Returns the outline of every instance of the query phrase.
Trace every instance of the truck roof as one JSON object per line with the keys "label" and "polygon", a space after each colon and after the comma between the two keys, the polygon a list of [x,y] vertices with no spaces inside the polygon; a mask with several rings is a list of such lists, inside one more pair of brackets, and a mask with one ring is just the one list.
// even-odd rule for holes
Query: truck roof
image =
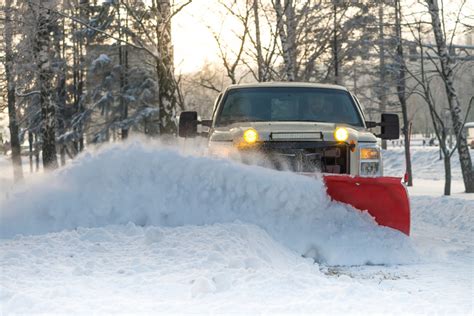
{"label": "truck roof", "polygon": [[318,83],[298,82],[262,82],[258,83],[238,84],[230,85],[227,89],[251,88],[268,87],[291,87],[312,88],[318,88],[335,89],[347,91],[347,88],[339,85],[327,84]]}

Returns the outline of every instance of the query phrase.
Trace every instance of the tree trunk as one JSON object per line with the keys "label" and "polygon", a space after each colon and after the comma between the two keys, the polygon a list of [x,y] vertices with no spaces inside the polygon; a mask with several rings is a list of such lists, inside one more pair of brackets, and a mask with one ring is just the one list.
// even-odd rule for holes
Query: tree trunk
{"label": "tree trunk", "polygon": [[60,149],[60,160],[61,166],[65,166],[66,162],[66,148],[65,144],[61,144]]}
{"label": "tree trunk", "polygon": [[396,2],[396,22],[397,44],[397,49],[396,60],[398,65],[397,88],[397,95],[401,106],[402,112],[403,125],[402,130],[404,136],[405,142],[404,141],[405,154],[406,170],[408,177],[408,181],[407,185],[412,187],[413,183],[411,160],[410,147],[410,135],[407,104],[406,101],[406,87],[405,66],[406,68],[404,57],[402,41],[401,22],[401,10],[400,1],[398,0]]}
{"label": "tree trunk", "polygon": [[403,119],[404,123],[403,132],[405,141],[404,144],[405,159],[406,165],[406,172],[408,176],[407,186],[413,186],[413,178],[412,174],[411,157],[410,146],[411,142],[410,137],[410,128],[408,128],[406,124],[408,124],[406,105],[406,101],[404,98],[402,107],[403,111]]}
{"label": "tree trunk", "polygon": [[36,165],[35,171],[38,172],[39,170],[40,165],[39,154],[40,150],[39,145],[38,134],[35,133],[35,140],[34,144],[35,152],[35,167]]}
{"label": "tree trunk", "polygon": [[[58,66],[58,73],[56,87],[56,100],[57,106],[56,111],[57,131],[59,135],[63,135],[65,131],[65,114],[67,93],[66,90],[66,62],[64,53],[65,45],[64,36],[65,38],[64,19],[63,21],[63,25],[60,29],[59,25],[55,25],[54,34],[54,43],[56,55],[55,60]],[[60,152],[60,160],[61,166],[64,166],[66,162],[65,142],[64,141],[59,144]]]}
{"label": "tree trunk", "polygon": [[46,169],[52,169],[57,168],[58,164],[56,154],[56,142],[55,138],[56,128],[56,113],[54,93],[52,86],[53,74],[52,67],[50,31],[51,31],[50,10],[43,8],[38,9],[36,36],[35,41],[35,54],[38,73],[38,82],[40,93],[40,104],[42,120],[41,131],[43,144],[42,149],[43,167]]}
{"label": "tree trunk", "polygon": [[15,181],[20,181],[23,177],[23,173],[21,159],[21,146],[19,138],[19,129],[16,110],[15,83],[13,72],[13,66],[14,62],[13,57],[13,37],[11,9],[12,1],[10,0],[6,0],[5,5],[5,24],[4,28],[5,60],[5,73],[7,88],[7,103],[9,122],[10,139],[12,155],[13,172]]}
{"label": "tree trunk", "polygon": [[277,18],[277,29],[282,47],[286,78],[289,81],[295,81],[296,77],[296,24],[293,4],[291,0],[284,0],[284,9],[281,4],[281,0],[276,0],[274,4]]}
{"label": "tree trunk", "polygon": [[[75,108],[78,114],[82,114],[85,110],[84,103],[84,87],[85,85],[84,80],[86,72],[86,66],[87,68],[85,57],[88,53],[88,42],[83,39],[85,37],[79,36],[76,43],[77,81],[75,85],[76,95],[75,104]],[[75,144],[76,154],[81,153],[84,149],[84,121],[80,119],[80,121],[74,129],[75,129],[76,136],[77,140]],[[89,13],[89,0],[81,0],[80,4],[77,8],[77,13],[83,21],[89,21],[90,16]]]}
{"label": "tree trunk", "polygon": [[339,63],[339,47],[337,30],[338,26],[337,19],[337,5],[334,1],[333,8],[333,55],[334,77],[334,83],[336,84],[340,84]]}
{"label": "tree trunk", "polygon": [[177,98],[176,93],[177,87],[174,78],[174,71],[173,52],[171,36],[171,25],[168,20],[171,13],[171,7],[170,0],[153,0],[153,9],[156,15],[155,32],[160,58],[155,58],[155,65],[157,74],[159,89],[158,95],[159,111],[159,122],[156,129],[150,129],[150,134],[174,134],[176,131],[176,125],[174,120],[177,104]]}
{"label": "tree trunk", "polygon": [[461,116],[461,108],[453,82],[454,77],[452,60],[450,56],[446,45],[446,41],[441,24],[438,0],[426,0],[431,18],[431,22],[435,38],[441,69],[441,73],[440,74],[443,79],[448,101],[449,108],[453,125],[454,134],[458,135],[457,146],[463,177],[466,193],[474,193],[474,172],[472,168],[472,162],[467,143],[466,136],[462,133],[463,125],[463,119]]}
{"label": "tree trunk", "polygon": [[[127,84],[128,62],[128,56],[127,47],[120,42],[117,41],[118,51],[119,56],[120,74],[120,94],[119,98],[120,108],[120,119],[123,123],[128,117],[128,101],[125,100],[125,89]],[[119,39],[122,39],[123,35],[122,28],[122,18],[120,12],[120,2],[117,2],[117,6],[118,34]],[[128,137],[129,131],[128,127],[121,127],[121,136],[122,140],[126,140]]]}
{"label": "tree trunk", "polygon": [[261,82],[266,81],[265,75],[266,73],[265,65],[264,65],[262,49],[261,42],[260,26],[259,21],[259,12],[258,1],[260,0],[254,0],[253,3],[254,18],[255,26],[256,45],[257,57],[258,77],[258,81]]}
{"label": "tree trunk", "polygon": [[[79,85],[80,77],[79,72],[80,72],[79,49],[79,41],[82,41],[82,37],[79,37],[73,36],[72,41],[72,49],[73,67],[72,71],[73,83],[73,93],[72,97],[73,101],[73,104],[76,114],[80,114],[79,103],[81,95],[79,89]],[[73,128],[75,136],[73,141],[74,151],[75,156],[79,151],[78,132],[78,128],[74,126]],[[71,31],[74,35],[77,32],[76,27],[76,22],[72,21]],[[79,13],[75,12],[75,16]]]}
{"label": "tree trunk", "polygon": [[443,155],[444,159],[445,177],[444,195],[448,196],[451,195],[451,162],[450,164],[451,157],[449,154],[445,154]]}
{"label": "tree trunk", "polygon": [[30,131],[28,131],[28,135],[29,151],[29,157],[30,173],[33,173],[33,153],[34,149],[33,144],[33,133]]}

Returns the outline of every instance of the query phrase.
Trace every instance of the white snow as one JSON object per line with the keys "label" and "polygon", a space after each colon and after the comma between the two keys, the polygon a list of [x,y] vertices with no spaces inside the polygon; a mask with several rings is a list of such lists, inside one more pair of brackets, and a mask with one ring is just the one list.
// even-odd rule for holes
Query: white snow
{"label": "white snow", "polygon": [[[443,160],[439,158],[439,147],[424,147],[418,146],[416,147],[412,147],[411,158],[414,178],[418,178],[430,180],[444,180],[444,167]],[[404,148],[398,147],[393,147],[383,152],[384,168],[385,174],[394,174],[403,175],[405,172],[405,163]],[[451,159],[452,178],[455,180],[461,180],[462,178],[461,169],[457,152],[455,152]],[[471,157],[474,152],[472,151]]]}
{"label": "white snow", "polygon": [[[414,187],[407,188],[412,196],[425,195],[434,195],[441,196],[444,192],[444,168],[443,159],[439,160],[439,147],[422,147],[419,143],[418,146],[412,146],[411,157],[414,182]],[[404,149],[401,147],[392,147],[383,152],[384,170],[384,175],[403,176],[406,170],[405,163]],[[456,151],[451,158],[451,170],[452,174],[451,189],[451,194],[457,198],[474,200],[474,194],[464,194],[464,185],[458,155]],[[474,157],[474,150],[470,150],[471,157]]]}
{"label": "white snow", "polygon": [[111,61],[111,59],[105,54],[100,54],[99,57],[92,61],[91,66],[92,69],[102,68],[109,64]]}
{"label": "white snow", "polygon": [[[306,177],[197,156],[193,153],[136,140],[123,145],[113,145],[84,155],[57,173],[36,175],[0,196],[0,293],[0,313],[84,313],[241,314],[357,314],[361,315],[400,314],[427,314],[473,315],[474,245],[474,201],[450,197],[441,197],[436,191],[428,196],[412,196],[412,235],[408,238],[390,229],[376,226],[367,215],[328,200],[321,182]],[[400,154],[385,152],[385,170],[401,176],[398,160],[386,156]],[[415,180],[431,181],[423,175],[442,174],[442,169],[416,173]],[[3,163],[0,159],[0,176],[4,175]]]}
{"label": "white snow", "polygon": [[11,192],[9,198],[0,203],[0,237],[12,237],[17,234],[39,234],[83,227],[95,227],[132,222],[137,225],[173,226],[198,225],[233,222],[237,220],[255,224],[264,229],[275,239],[300,254],[308,254],[318,261],[334,265],[391,264],[412,262],[417,259],[409,240],[402,233],[388,228],[377,226],[371,217],[342,204],[331,202],[326,194],[323,181],[287,172],[281,172],[254,166],[248,166],[225,160],[183,155],[174,149],[161,146],[155,147],[137,141],[122,145],[114,145],[93,153],[87,153],[59,172],[47,174],[36,183]]}

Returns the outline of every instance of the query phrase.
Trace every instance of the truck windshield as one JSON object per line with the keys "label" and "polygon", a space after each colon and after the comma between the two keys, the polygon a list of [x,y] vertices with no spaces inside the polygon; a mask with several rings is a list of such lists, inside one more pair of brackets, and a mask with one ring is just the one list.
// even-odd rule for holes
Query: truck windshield
{"label": "truck windshield", "polygon": [[363,126],[359,112],[351,96],[347,91],[335,89],[319,88],[277,87],[266,87],[264,88],[242,88],[229,90],[225,97],[217,115],[216,122],[216,126],[223,126],[237,122],[274,121],[310,121],[319,122],[342,123],[357,126]]}

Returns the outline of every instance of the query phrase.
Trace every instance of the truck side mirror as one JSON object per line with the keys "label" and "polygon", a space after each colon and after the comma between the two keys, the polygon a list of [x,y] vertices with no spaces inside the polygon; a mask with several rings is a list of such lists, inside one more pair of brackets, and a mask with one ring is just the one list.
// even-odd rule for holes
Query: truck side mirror
{"label": "truck side mirror", "polygon": [[382,113],[380,126],[381,126],[381,135],[377,135],[382,139],[398,139],[400,135],[400,133],[399,118],[397,114],[389,113]]}
{"label": "truck side mirror", "polygon": [[375,135],[382,139],[398,139],[400,135],[399,118],[397,114],[389,113],[382,113],[381,118],[381,122],[379,123],[372,121],[365,121],[367,128],[373,128],[379,126],[381,127],[381,134]]}
{"label": "truck side mirror", "polygon": [[190,138],[197,136],[198,116],[197,112],[193,111],[185,111],[180,113],[178,128],[178,133],[179,137]]}

